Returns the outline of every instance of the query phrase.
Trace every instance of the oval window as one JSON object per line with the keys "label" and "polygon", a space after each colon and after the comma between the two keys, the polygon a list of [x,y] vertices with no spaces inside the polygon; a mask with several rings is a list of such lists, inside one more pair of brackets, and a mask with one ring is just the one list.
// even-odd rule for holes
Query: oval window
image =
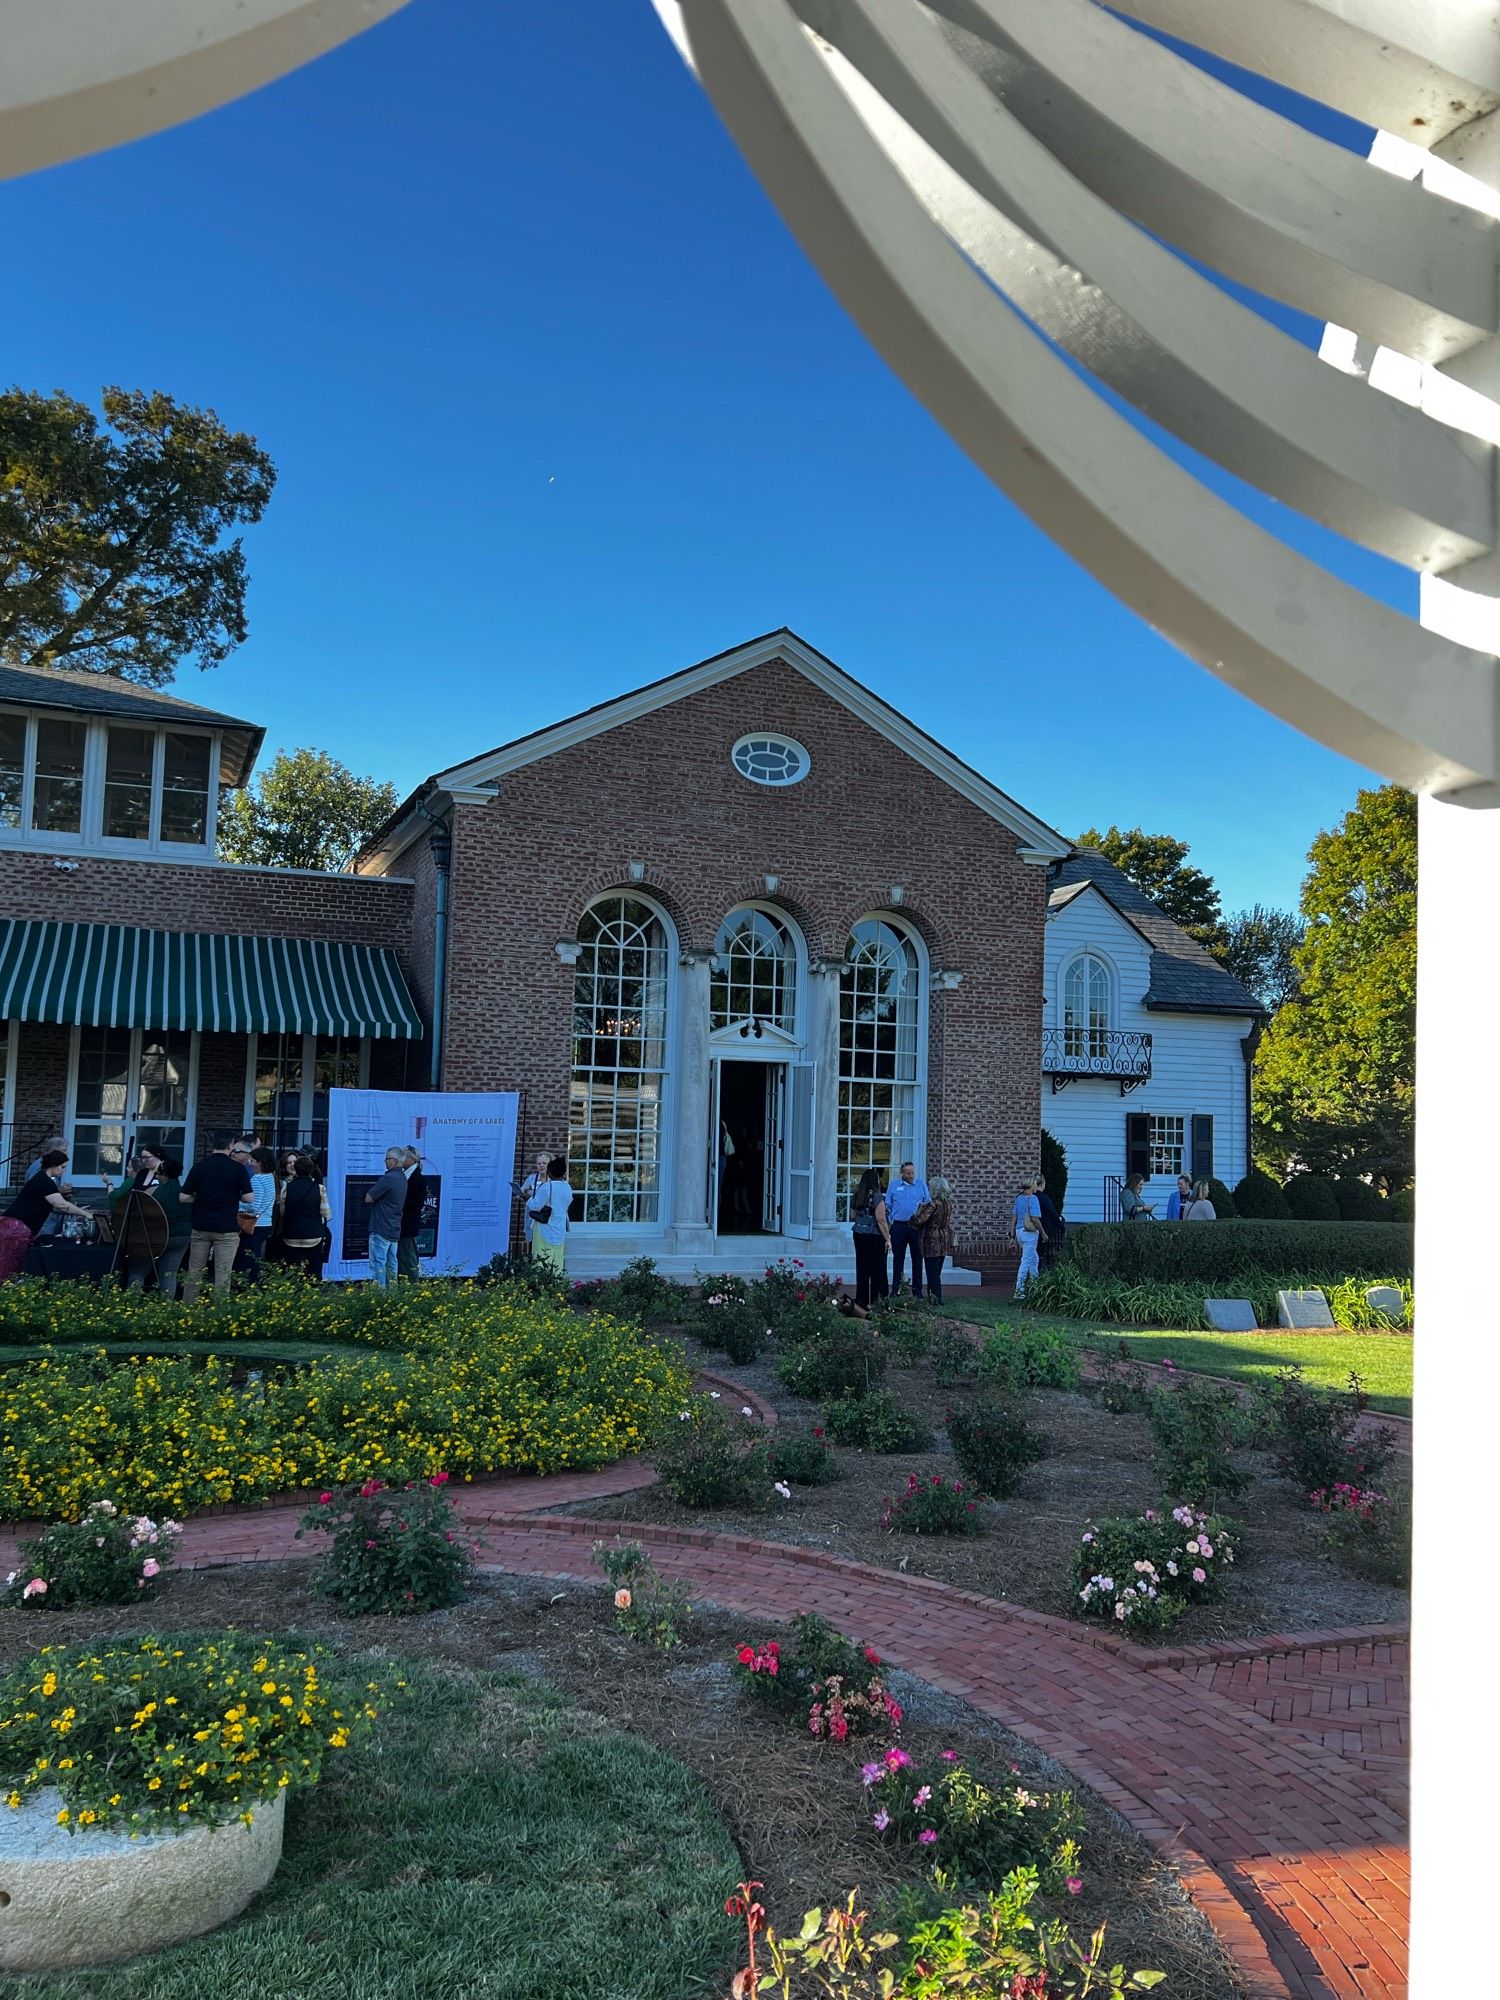
{"label": "oval window", "polygon": [[731,753],[733,763],[742,776],[755,783],[768,786],[788,786],[804,778],[810,769],[810,755],[805,748],[794,740],[778,733],[759,732],[742,737],[734,746]]}

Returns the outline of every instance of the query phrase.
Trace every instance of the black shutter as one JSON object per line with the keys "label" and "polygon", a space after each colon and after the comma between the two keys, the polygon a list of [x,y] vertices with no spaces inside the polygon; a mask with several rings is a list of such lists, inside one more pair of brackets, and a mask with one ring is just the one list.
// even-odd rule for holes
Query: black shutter
{"label": "black shutter", "polygon": [[1191,1175],[1194,1181],[1210,1179],[1214,1175],[1213,1116],[1194,1114],[1191,1121]]}
{"label": "black shutter", "polygon": [[1144,1113],[1128,1113],[1125,1120],[1126,1175],[1141,1174],[1149,1178],[1151,1172],[1149,1115]]}

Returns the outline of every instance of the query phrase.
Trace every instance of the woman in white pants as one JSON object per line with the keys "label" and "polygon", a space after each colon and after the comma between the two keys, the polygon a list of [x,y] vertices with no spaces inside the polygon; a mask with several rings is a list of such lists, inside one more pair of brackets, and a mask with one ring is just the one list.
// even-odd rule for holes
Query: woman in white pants
{"label": "woman in white pants", "polygon": [[1013,1205],[1015,1237],[1020,1251],[1020,1263],[1013,1295],[1018,1298],[1022,1296],[1031,1277],[1037,1275],[1039,1247],[1046,1238],[1042,1229],[1040,1203],[1036,1193],[1036,1180],[1032,1179],[1023,1183]]}

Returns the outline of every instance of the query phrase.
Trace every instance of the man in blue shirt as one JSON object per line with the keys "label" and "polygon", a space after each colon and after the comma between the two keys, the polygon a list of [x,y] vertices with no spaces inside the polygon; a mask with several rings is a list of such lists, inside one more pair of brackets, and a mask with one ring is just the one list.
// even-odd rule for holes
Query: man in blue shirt
{"label": "man in blue shirt", "polygon": [[1179,1175],[1174,1190],[1168,1200],[1166,1216],[1167,1221],[1178,1221],[1182,1219],[1184,1208],[1190,1203],[1192,1196],[1192,1182],[1186,1175]]}
{"label": "man in blue shirt", "polygon": [[922,1297],[924,1272],[918,1241],[920,1231],[912,1219],[918,1209],[932,1200],[927,1183],[917,1177],[914,1162],[902,1162],[899,1176],[886,1193],[885,1199],[890,1231],[892,1258],[891,1296],[897,1295],[901,1288],[904,1260],[909,1246],[911,1255],[913,1296]]}

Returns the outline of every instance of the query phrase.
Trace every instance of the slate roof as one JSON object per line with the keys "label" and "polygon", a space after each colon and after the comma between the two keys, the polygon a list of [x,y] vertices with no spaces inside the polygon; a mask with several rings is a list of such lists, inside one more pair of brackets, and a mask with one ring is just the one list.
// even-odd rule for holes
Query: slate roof
{"label": "slate roof", "polygon": [[1125,874],[1097,850],[1080,848],[1053,870],[1050,880],[1049,909],[1055,912],[1065,907],[1089,886],[1097,890],[1151,946],[1150,979],[1144,1006],[1164,1011],[1226,1013],[1261,1016],[1264,1010],[1246,988],[1151,900]]}
{"label": "slate roof", "polygon": [[144,687],[114,676],[55,668],[26,668],[0,663],[0,703],[60,709],[75,713],[210,727],[223,731],[223,781],[235,785],[245,783],[264,739],[263,727],[186,700],[163,690]]}

